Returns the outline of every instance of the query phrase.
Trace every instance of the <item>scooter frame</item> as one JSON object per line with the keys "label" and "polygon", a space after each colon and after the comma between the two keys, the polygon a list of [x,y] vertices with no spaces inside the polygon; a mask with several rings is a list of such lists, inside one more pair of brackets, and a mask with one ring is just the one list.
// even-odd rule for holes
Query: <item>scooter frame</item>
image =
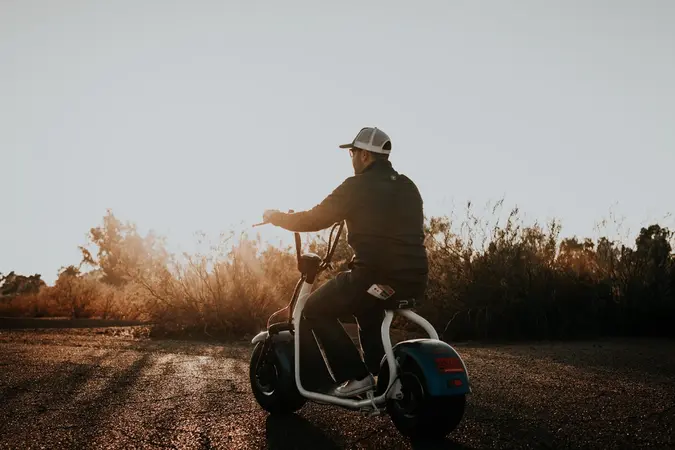
{"label": "scooter frame", "polygon": [[438,339],[438,335],[432,325],[419,315],[409,310],[385,310],[385,316],[381,325],[381,336],[390,375],[387,388],[384,393],[377,397],[372,397],[372,390],[368,399],[356,400],[348,398],[343,398],[315,392],[308,391],[303,388],[300,377],[299,352],[299,327],[302,310],[313,285],[305,282],[300,292],[300,297],[293,313],[293,322],[296,329],[296,334],[294,343],[295,351],[295,375],[297,388],[301,395],[314,400],[327,402],[354,409],[366,408],[371,406],[374,408],[385,403],[388,395],[396,398],[400,393],[400,382],[398,382],[398,368],[391,343],[390,328],[395,312],[422,326],[432,339]]}
{"label": "scooter frame", "polygon": [[[432,325],[423,317],[412,311],[404,309],[387,309],[381,325],[381,336],[390,375],[387,387],[384,393],[376,397],[373,396],[372,391],[368,391],[368,398],[360,400],[349,398],[344,398],[306,390],[302,385],[300,373],[300,320],[305,303],[311,292],[313,284],[303,281],[293,313],[292,322],[295,331],[294,342],[294,358],[295,382],[300,395],[311,400],[333,404],[351,409],[376,409],[385,404],[387,398],[399,398],[401,394],[398,378],[398,367],[391,342],[390,327],[395,314],[401,315],[424,329],[431,339],[438,340],[438,334]],[[262,331],[252,340],[253,344],[263,341],[269,336],[269,331]]]}
{"label": "scooter frame", "polygon": [[[381,337],[389,372],[388,386],[381,395],[374,397],[373,390],[367,391],[367,398],[363,399],[345,398],[307,390],[303,387],[301,379],[300,354],[300,337],[302,312],[316,280],[315,276],[311,283],[303,279],[292,314],[290,322],[293,326],[294,334],[294,373],[295,383],[300,395],[310,400],[332,404],[350,409],[370,410],[376,413],[386,404],[387,399],[391,398],[402,399],[401,386],[398,376],[399,370],[391,342],[390,329],[393,319],[396,314],[400,315],[423,328],[431,340],[439,340],[438,334],[430,322],[418,314],[408,309],[385,309],[385,316],[381,324]],[[252,344],[265,341],[269,336],[269,331],[262,331],[252,339]],[[299,236],[296,232],[296,248],[300,259]],[[324,263],[328,263],[332,254],[329,243],[328,255]],[[340,235],[343,224],[340,224],[336,242]],[[462,362],[465,372],[467,366]]]}

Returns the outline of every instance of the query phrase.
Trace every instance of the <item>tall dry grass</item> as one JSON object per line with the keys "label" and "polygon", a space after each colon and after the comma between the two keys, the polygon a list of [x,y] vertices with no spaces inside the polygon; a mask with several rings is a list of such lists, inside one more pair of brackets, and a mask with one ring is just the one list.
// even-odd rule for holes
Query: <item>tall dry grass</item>
{"label": "tall dry grass", "polygon": [[[561,237],[561,225],[556,219],[544,225],[525,224],[519,209],[505,210],[501,201],[482,216],[469,204],[461,217],[433,217],[426,222],[426,242],[430,264],[430,281],[426,299],[419,309],[448,340],[481,339],[555,339],[605,335],[674,335],[675,311],[675,265],[672,250],[673,233],[657,225],[643,228],[635,238],[635,244],[629,247],[607,237],[591,238]],[[170,255],[163,241],[152,235],[140,236],[133,224],[122,224],[110,211],[100,226],[91,229],[89,247],[82,247],[83,263],[94,269],[84,274],[79,266],[64,268],[54,286],[43,286],[36,292],[3,296],[0,300],[0,315],[95,317],[152,321],[157,334],[195,334],[236,338],[260,330],[271,313],[287,305],[298,277],[293,247],[277,248],[244,236],[223,235],[215,244],[202,239],[207,249],[194,254]],[[352,254],[343,236],[335,256],[335,267],[321,278],[321,283],[345,267]],[[324,254],[326,246],[325,233],[313,235],[306,250]]]}

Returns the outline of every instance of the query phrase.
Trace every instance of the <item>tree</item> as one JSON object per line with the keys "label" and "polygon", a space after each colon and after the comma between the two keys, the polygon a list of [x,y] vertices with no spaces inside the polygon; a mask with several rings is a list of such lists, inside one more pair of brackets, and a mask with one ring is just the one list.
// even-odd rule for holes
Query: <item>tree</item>
{"label": "tree", "polygon": [[0,274],[0,297],[37,293],[46,283],[41,278],[41,274],[35,274],[30,276],[18,275],[12,270],[7,276]]}
{"label": "tree", "polygon": [[124,226],[113,214],[111,210],[107,210],[107,214],[103,217],[103,226],[95,227],[90,229],[89,238],[90,242],[98,247],[97,258],[93,257],[89,250],[83,247],[79,247],[83,256],[82,262],[101,269],[103,273],[102,282],[116,286],[120,286],[126,282],[123,272],[120,266],[120,255],[122,244],[124,230]]}
{"label": "tree", "polygon": [[60,270],[51,295],[53,299],[60,307],[63,311],[68,313],[73,318],[89,317],[91,314],[91,307],[96,300],[98,293],[96,284],[82,278],[79,267],[70,265]]}
{"label": "tree", "polygon": [[107,210],[107,214],[103,217],[103,225],[89,229],[89,243],[98,247],[95,258],[86,247],[80,246],[83,260],[80,265],[87,264],[96,268],[102,273],[101,282],[115,286],[120,286],[124,285],[136,277],[145,265],[152,261],[154,265],[166,262],[168,256],[160,241],[150,232],[145,238],[140,236],[134,224],[124,224],[114,216],[111,210]]}

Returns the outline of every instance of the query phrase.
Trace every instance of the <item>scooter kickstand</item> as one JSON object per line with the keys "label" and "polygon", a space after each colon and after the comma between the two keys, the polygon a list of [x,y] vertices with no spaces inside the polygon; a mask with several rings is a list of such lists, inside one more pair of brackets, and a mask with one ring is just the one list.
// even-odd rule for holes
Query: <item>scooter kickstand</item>
{"label": "scooter kickstand", "polygon": [[374,390],[369,390],[366,395],[370,403],[371,407],[365,407],[360,409],[364,416],[371,417],[381,415],[383,411],[376,404],[374,400],[375,398],[374,394]]}

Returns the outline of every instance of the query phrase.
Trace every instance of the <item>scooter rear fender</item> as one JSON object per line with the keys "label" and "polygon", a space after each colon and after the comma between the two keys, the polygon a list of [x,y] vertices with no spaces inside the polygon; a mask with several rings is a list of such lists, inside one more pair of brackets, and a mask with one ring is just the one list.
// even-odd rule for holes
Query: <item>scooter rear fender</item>
{"label": "scooter rear fender", "polygon": [[429,394],[433,396],[446,396],[467,394],[472,393],[466,365],[457,351],[450,345],[444,341],[425,338],[427,339],[413,339],[400,342],[393,347],[394,354],[399,361],[399,367],[404,367],[407,359],[411,359],[419,367],[423,374]]}

